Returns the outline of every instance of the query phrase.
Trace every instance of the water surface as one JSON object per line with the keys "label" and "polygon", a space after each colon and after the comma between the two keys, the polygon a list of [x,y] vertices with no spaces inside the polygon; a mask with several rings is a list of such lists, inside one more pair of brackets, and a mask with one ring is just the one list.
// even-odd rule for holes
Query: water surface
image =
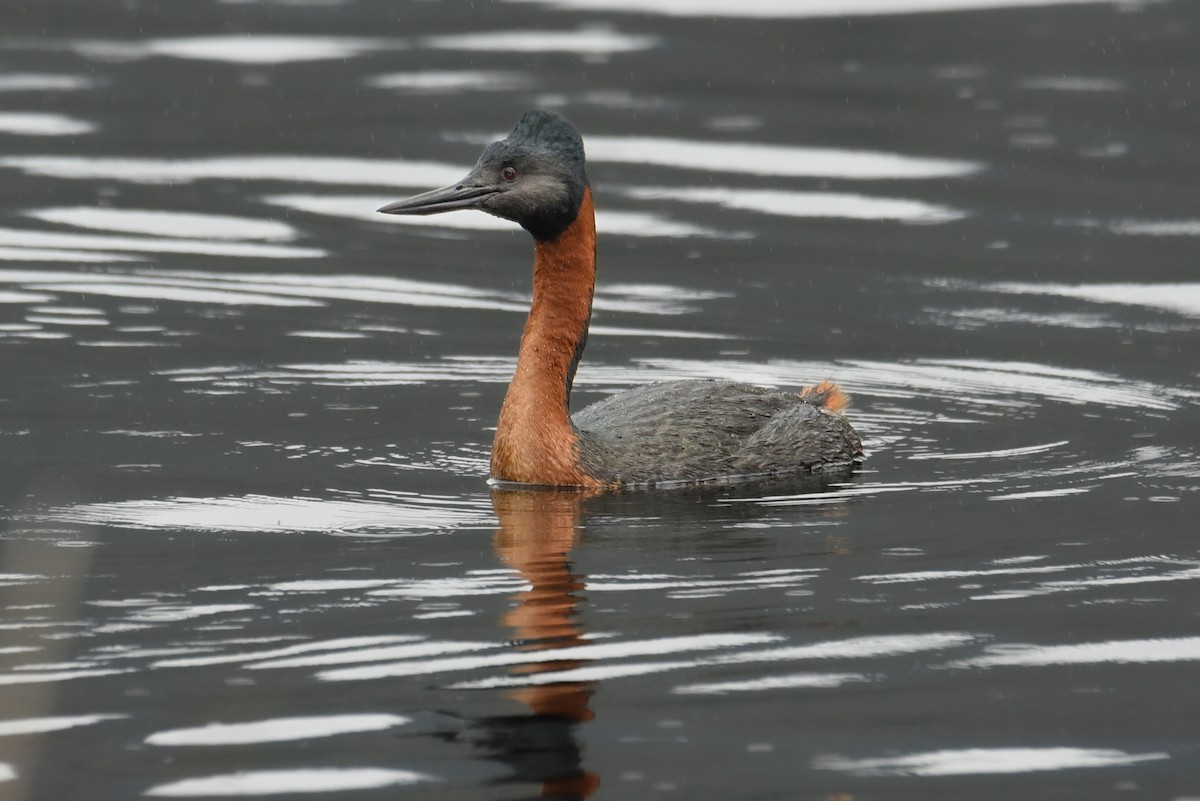
{"label": "water surface", "polygon": [[[552,0],[460,7],[367,0],[253,4],[207,0],[178,8],[94,2],[0,11],[0,347],[7,380],[0,389],[0,596],[0,794],[12,799],[293,798],[1190,798],[1200,792],[1195,696],[1200,555],[1192,532],[1200,477],[1196,183],[1197,10],[1193,3],[905,0],[828,3]],[[525,234],[482,214],[388,219],[372,211],[387,201],[460,178],[486,143],[536,106],[560,109],[585,133],[601,238],[595,317],[574,403],[665,377],[727,377],[788,388],[832,377],[847,387],[871,457],[855,475],[600,497],[490,490],[487,454],[528,300],[530,245]]]}

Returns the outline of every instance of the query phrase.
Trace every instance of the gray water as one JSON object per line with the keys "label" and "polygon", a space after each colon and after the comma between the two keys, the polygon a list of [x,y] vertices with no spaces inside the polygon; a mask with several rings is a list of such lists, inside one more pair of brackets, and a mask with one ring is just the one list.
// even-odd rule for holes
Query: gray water
{"label": "gray water", "polygon": [[[1200,480],[1198,320],[1200,5],[1188,0],[1141,2],[646,0],[565,0],[463,4],[366,0],[156,3],[90,1],[8,4],[0,12],[0,595],[0,796],[6,799],[127,799],[136,797],[770,799],[1192,798],[1200,795],[1196,501]],[[585,134],[601,239],[595,325],[576,385],[576,406],[661,377],[720,376],[791,388],[832,376],[847,388],[871,457],[851,479],[606,496],[490,491],[486,479],[491,432],[515,354],[529,288],[530,240],[503,222],[472,213],[402,220],[373,213],[382,203],[456,179],[530,107],[558,108]]]}

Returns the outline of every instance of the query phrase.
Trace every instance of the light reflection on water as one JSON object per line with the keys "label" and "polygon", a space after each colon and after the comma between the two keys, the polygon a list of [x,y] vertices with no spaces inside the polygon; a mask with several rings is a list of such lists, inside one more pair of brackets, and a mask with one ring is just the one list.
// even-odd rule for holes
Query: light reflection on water
{"label": "light reflection on water", "polygon": [[856,194],[821,192],[788,192],[777,190],[742,191],[723,188],[688,188],[674,189],[651,187],[627,191],[629,197],[646,200],[658,199],[688,203],[709,203],[730,209],[793,217],[824,217],[869,220],[892,220],[929,223],[946,222],[961,218],[965,213],[946,207],[906,199],[873,197]]}
{"label": "light reflection on water", "polygon": [[144,740],[147,744],[161,746],[205,746],[238,745],[273,742],[283,742],[367,731],[380,731],[407,724],[411,720],[402,716],[383,714],[364,714],[311,717],[287,717],[239,723],[212,723],[196,728],[165,730],[150,735]]}
{"label": "light reflection on water", "polygon": [[[633,385],[676,379],[717,379],[733,375],[751,383],[772,387],[794,386],[823,377],[834,377],[856,395],[881,399],[908,400],[935,397],[985,411],[998,405],[1016,409],[1038,405],[1032,398],[1068,404],[1095,404],[1138,409],[1172,411],[1198,398],[1192,390],[1132,381],[1096,371],[1062,368],[1040,364],[959,360],[921,360],[902,364],[861,361],[831,362],[780,360],[762,364],[732,360],[696,360],[641,358],[627,365],[590,364],[580,369],[575,385],[613,391]],[[247,384],[267,380],[347,386],[379,386],[451,381],[508,383],[516,360],[508,357],[459,356],[432,363],[355,362],[339,364],[295,364],[264,371],[252,368],[222,367],[168,372],[175,381]]]}
{"label": "light reflection on water", "polygon": [[1168,759],[1170,755],[1160,752],[1133,754],[1113,749],[1054,748],[999,748],[995,749],[965,749],[909,754],[903,756],[853,759],[825,756],[815,760],[813,767],[867,776],[956,776],[976,774],[997,774],[1132,765],[1148,761]]}
{"label": "light reflection on water", "polygon": [[154,797],[238,797],[295,793],[326,793],[359,791],[368,789],[410,785],[431,780],[429,776],[411,771],[375,768],[299,768],[279,771],[258,770],[188,779],[155,786],[144,791],[144,795]]}
{"label": "light reflection on water", "polygon": [[469,502],[422,497],[351,500],[333,500],[325,498],[277,498],[251,495],[241,497],[132,500],[88,505],[52,512],[50,516],[78,523],[164,530],[239,531],[248,533],[277,531],[338,533],[359,536],[403,536],[406,530],[416,535],[441,528],[458,528],[484,525],[489,518]]}
{"label": "light reflection on water", "polygon": [[830,18],[904,14],[967,11],[1053,5],[1108,4],[1113,0],[857,0],[853,4],[837,0],[808,0],[802,4],[786,0],[752,0],[734,3],[724,0],[653,0],[649,3],[644,0],[508,0],[580,10],[601,10],[658,14],[689,17],[743,17],[775,19],[825,17]]}
{"label": "light reflection on water", "polygon": [[126,61],[162,56],[184,59],[207,60],[240,64],[278,64],[351,58],[382,49],[401,49],[406,46],[402,40],[390,40],[361,37],[341,37],[255,34],[236,36],[203,36],[124,41],[87,40],[67,42],[67,47],[85,56],[102,60]]}
{"label": "light reflection on water", "polygon": [[52,113],[4,111],[0,113],[0,135],[33,136],[75,136],[89,134],[96,130],[96,126],[91,122],[70,116]]}
{"label": "light reflection on water", "polygon": [[140,209],[124,209],[80,207],[61,207],[29,211],[29,216],[43,221],[93,229],[145,235],[214,240],[290,240],[296,238],[298,232],[289,224],[269,220],[255,220],[227,215],[199,214]]}
{"label": "light reflection on water", "polygon": [[[379,682],[426,676],[455,691],[507,691],[531,710],[523,726],[565,717],[567,727],[587,725],[593,714],[587,707],[593,687],[668,675],[672,694],[718,698],[784,691],[819,693],[862,684],[886,685],[898,679],[909,659],[948,669],[1088,663],[1123,664],[1200,659],[1192,639],[1044,646],[1002,645],[976,633],[927,631],[893,635],[789,637],[773,633],[717,633],[644,639],[586,634],[573,620],[581,598],[596,606],[633,593],[661,594],[673,604],[699,603],[746,591],[796,599],[797,587],[819,595],[833,579],[825,568],[755,570],[721,579],[702,575],[583,575],[566,573],[568,550],[578,546],[579,516],[588,499],[579,494],[498,493],[499,528],[494,545],[505,568],[461,573],[443,567],[437,579],[414,582],[404,577],[351,579],[315,576],[263,585],[197,586],[168,600],[136,597],[93,606],[90,641],[71,671],[29,660],[0,675],[0,684],[83,681],[146,671],[210,669],[221,665],[248,671],[303,671],[326,682]],[[300,597],[311,614],[326,613],[350,601],[360,608],[380,604],[456,604],[467,610],[494,595],[518,599],[505,621],[521,634],[516,645],[499,641],[464,641],[403,633],[322,640],[295,634],[283,644],[201,636],[207,628],[244,628],[246,612],[295,608]],[[1128,753],[1118,749],[1061,747],[972,749],[882,757],[815,757],[814,768],[857,775],[966,775],[1125,765],[1170,758],[1165,752]],[[320,740],[410,726],[409,716],[378,712],[214,721],[202,726],[143,733],[145,742],[163,749],[242,747],[265,743]],[[311,767],[193,776],[153,785],[147,794],[169,796],[248,794],[283,791],[299,779],[327,791],[449,778],[432,773],[383,766],[358,768]],[[1146,571],[1160,569],[1163,581],[1180,572],[1171,560],[1142,560],[1126,564],[1012,565],[957,575],[919,572],[855,577],[895,604],[893,586],[908,584],[917,590],[945,580],[1007,581],[1072,571],[1135,571],[1141,579],[1154,580]],[[10,721],[0,734],[58,730],[125,719],[124,713],[100,713],[88,716]],[[176,643],[204,642],[170,652],[112,647],[145,627],[169,628]],[[795,671],[796,663],[849,664],[857,660],[871,665],[870,671]],[[581,766],[574,779],[590,787],[595,777]],[[413,620],[391,625],[394,632],[413,631]],[[47,576],[23,575],[23,583],[45,582]],[[212,600],[250,598],[253,604]],[[1192,566],[1180,578],[1200,577]],[[1090,585],[1094,590],[1115,585],[1102,581]]]}

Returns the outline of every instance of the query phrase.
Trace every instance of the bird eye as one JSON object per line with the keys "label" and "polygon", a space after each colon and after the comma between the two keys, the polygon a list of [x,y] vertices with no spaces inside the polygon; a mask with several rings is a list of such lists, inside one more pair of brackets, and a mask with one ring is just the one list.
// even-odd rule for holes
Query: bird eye
{"label": "bird eye", "polygon": [[512,182],[516,180],[518,176],[518,172],[516,168],[510,165],[511,166],[505,166],[501,171],[501,177],[506,181]]}

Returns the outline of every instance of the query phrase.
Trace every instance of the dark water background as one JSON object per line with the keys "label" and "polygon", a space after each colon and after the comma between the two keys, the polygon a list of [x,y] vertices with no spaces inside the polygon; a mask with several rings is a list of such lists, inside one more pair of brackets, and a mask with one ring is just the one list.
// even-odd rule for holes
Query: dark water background
{"label": "dark water background", "polygon": [[[1184,0],[1127,3],[721,2],[117,2],[7,3],[0,12],[0,596],[0,796],[6,799],[126,799],[140,797],[871,799],[1112,798],[1185,799],[1200,796],[1198,453],[1200,4]],[[787,387],[833,376],[847,387],[871,457],[850,482],[599,497],[489,492],[486,456],[523,319],[532,253],[525,234],[473,213],[406,222],[373,214],[383,202],[458,178],[486,143],[533,106],[561,109],[586,135],[602,233],[596,316],[574,403],[659,377],[720,375]]]}

